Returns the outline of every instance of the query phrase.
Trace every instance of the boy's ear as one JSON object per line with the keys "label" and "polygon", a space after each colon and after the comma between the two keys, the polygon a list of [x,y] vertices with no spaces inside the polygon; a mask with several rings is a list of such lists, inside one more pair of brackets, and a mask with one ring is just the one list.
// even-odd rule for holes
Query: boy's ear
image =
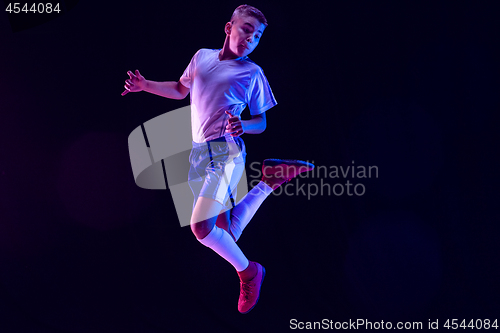
{"label": "boy's ear", "polygon": [[229,35],[230,35],[232,27],[232,26],[231,22],[227,22],[225,26],[225,30],[224,28],[226,34]]}

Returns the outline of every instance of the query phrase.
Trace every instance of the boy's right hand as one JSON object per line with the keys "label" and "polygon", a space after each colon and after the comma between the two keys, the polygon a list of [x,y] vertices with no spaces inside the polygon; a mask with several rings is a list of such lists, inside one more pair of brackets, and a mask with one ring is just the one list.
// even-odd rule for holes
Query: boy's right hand
{"label": "boy's right hand", "polygon": [[146,85],[146,79],[142,76],[138,70],[137,71],[136,69],[135,74],[130,71],[127,72],[128,76],[129,74],[130,79],[126,80],[124,85],[125,91],[120,95],[124,96],[129,92],[138,92],[144,90],[144,89]]}

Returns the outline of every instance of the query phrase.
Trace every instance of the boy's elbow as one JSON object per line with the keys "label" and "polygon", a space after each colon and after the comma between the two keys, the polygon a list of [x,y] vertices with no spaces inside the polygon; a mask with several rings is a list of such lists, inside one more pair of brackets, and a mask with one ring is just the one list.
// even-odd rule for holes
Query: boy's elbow
{"label": "boy's elbow", "polygon": [[263,116],[262,114],[261,121],[261,132],[264,132],[266,129],[267,125],[267,121],[264,114]]}
{"label": "boy's elbow", "polygon": [[262,113],[262,114],[254,116],[252,116],[252,120],[254,121],[254,125],[255,133],[259,134],[265,131],[267,124],[266,118],[264,113]]}
{"label": "boy's elbow", "polygon": [[177,85],[177,89],[178,95],[176,99],[180,99],[179,100],[186,98],[187,95],[189,94],[190,90],[189,88],[185,87],[182,83],[178,82]]}
{"label": "boy's elbow", "polygon": [[185,99],[187,95],[188,94],[179,94],[173,99],[180,100]]}

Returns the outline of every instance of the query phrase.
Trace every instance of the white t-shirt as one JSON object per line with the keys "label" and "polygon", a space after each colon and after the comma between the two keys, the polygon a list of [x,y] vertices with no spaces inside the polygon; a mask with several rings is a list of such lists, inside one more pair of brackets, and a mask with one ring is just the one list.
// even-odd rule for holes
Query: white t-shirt
{"label": "white t-shirt", "polygon": [[224,111],[229,110],[234,116],[239,116],[248,104],[251,115],[259,115],[277,104],[268,82],[261,68],[247,57],[220,61],[219,56],[220,49],[200,49],[193,57],[180,79],[180,83],[190,89],[192,135],[193,141],[199,143],[215,139],[225,135],[225,128],[229,117]]}

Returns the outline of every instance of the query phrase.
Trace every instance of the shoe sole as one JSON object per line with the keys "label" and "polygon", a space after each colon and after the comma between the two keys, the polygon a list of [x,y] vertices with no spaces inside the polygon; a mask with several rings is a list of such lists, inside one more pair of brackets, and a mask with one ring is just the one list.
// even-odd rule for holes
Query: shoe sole
{"label": "shoe sole", "polygon": [[304,166],[310,168],[311,170],[314,169],[314,165],[311,163],[300,160],[292,160],[272,159],[267,159],[263,161],[264,166],[274,166],[282,164],[290,166],[293,165],[297,165],[301,167]]}
{"label": "shoe sole", "polygon": [[260,292],[263,281],[265,277],[266,272],[264,267],[262,265],[262,277],[259,289],[259,295],[255,303],[248,311],[244,312],[240,312],[240,313],[245,314],[249,313],[257,304],[260,298]]}

